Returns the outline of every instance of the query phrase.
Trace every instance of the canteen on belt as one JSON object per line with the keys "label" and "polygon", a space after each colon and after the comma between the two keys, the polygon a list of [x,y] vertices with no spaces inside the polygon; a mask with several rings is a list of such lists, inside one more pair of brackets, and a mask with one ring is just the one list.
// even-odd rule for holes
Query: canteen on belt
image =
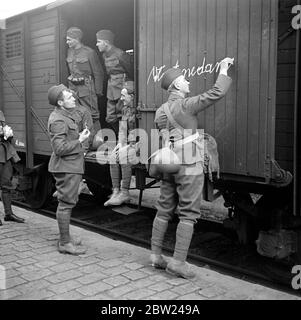
{"label": "canteen on belt", "polygon": [[181,164],[179,159],[175,152],[168,147],[163,147],[165,148],[160,149],[151,156],[151,159],[149,171],[149,175],[154,177],[161,173],[175,174],[176,173],[180,170],[180,164]]}

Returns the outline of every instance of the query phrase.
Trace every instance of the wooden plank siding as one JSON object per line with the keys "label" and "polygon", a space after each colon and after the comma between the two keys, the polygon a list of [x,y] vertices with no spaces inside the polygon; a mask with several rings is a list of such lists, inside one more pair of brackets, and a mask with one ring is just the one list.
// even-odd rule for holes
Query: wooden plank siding
{"label": "wooden plank siding", "polygon": [[[58,84],[59,80],[57,65],[59,63],[57,60],[57,53],[58,49],[57,44],[58,34],[57,36],[58,15],[57,10],[55,9],[30,16],[30,29],[31,59],[31,83],[32,105],[36,113],[47,129],[47,124],[48,118],[53,109],[48,103],[47,92],[52,85]],[[33,121],[34,153],[41,154],[51,154],[51,148],[48,137],[35,118],[33,116]]]}
{"label": "wooden plank siding", "polygon": [[[2,108],[7,122],[12,128],[14,132],[14,136],[17,143],[26,144],[25,119],[24,90],[24,57],[23,53],[24,43],[23,45],[22,17],[11,20],[8,20],[6,29],[1,31],[2,35],[0,41],[1,58],[0,62],[5,71],[6,75],[2,74],[1,89]],[[7,57],[6,50],[6,44],[7,36],[16,32],[21,32],[21,55],[13,57]],[[17,147],[17,150],[24,150],[24,147]],[[21,94],[21,98],[17,95],[16,90]],[[9,80],[8,82],[7,76]]]}
{"label": "wooden plank siding", "polygon": [[[293,136],[294,120],[294,93],[295,71],[296,39],[296,32],[294,32],[280,43],[278,48],[277,71],[277,93],[276,116],[276,134],[275,157],[276,159],[283,169],[293,172],[293,154],[294,140]],[[280,0],[279,19],[279,37],[286,33],[286,32],[290,26],[291,18],[291,9],[297,2],[290,0],[288,1]]]}
{"label": "wooden plank siding", "polygon": [[[276,80],[274,74],[276,67],[277,11],[278,0],[229,0],[225,1],[213,0],[140,0],[138,8],[139,24],[139,87],[138,100],[143,109],[140,127],[147,128],[149,134],[153,126],[154,113],[151,109],[157,109],[167,98],[167,94],[162,92],[159,81],[165,70],[177,64],[185,71],[191,82],[191,96],[209,89],[215,82],[217,75],[216,63],[226,56],[235,57],[235,64],[228,73],[234,81],[226,97],[199,115],[199,127],[216,137],[219,148],[220,162],[223,173],[236,174],[261,178],[265,177],[265,161],[267,156],[274,157],[274,124]],[[196,71],[199,66],[199,75]]]}

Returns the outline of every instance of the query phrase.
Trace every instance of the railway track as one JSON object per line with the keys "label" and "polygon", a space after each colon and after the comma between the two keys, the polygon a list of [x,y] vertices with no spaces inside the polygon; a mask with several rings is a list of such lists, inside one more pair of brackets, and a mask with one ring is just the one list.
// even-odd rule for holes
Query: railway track
{"label": "railway track", "polygon": [[[188,261],[193,264],[216,270],[234,277],[257,283],[293,294],[298,294],[291,287],[291,261],[286,261],[277,262],[271,259],[260,256],[254,247],[239,245],[235,238],[234,234],[224,229],[222,225],[206,221],[199,221],[196,225],[194,234],[188,256]],[[88,195],[82,195],[77,206],[73,211],[71,219],[71,223],[94,232],[96,232],[114,239],[127,242],[150,249],[150,243],[152,223],[156,211],[148,208],[143,208],[140,212],[133,207],[127,206],[125,213],[117,212],[109,208],[105,208],[97,204]],[[42,214],[55,219],[56,217],[55,212],[57,203],[54,198],[47,208],[36,210],[31,209],[23,200],[14,200],[14,205],[28,209],[39,214]],[[171,255],[173,251],[175,231],[177,220],[171,222],[167,232],[164,249],[165,253]]]}

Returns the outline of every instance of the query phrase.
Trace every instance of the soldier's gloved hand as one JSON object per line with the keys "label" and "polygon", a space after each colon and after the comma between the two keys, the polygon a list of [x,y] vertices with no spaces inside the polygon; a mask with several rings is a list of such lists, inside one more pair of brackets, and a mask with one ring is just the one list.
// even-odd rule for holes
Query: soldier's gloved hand
{"label": "soldier's gloved hand", "polygon": [[234,58],[232,58],[226,57],[228,58],[224,58],[220,63],[220,74],[228,75],[227,74],[227,72],[230,67],[230,66],[234,64]]}
{"label": "soldier's gloved hand", "polygon": [[82,143],[89,138],[90,134],[90,132],[87,128],[85,129],[81,132],[80,132],[78,140],[81,142],[79,143]]}

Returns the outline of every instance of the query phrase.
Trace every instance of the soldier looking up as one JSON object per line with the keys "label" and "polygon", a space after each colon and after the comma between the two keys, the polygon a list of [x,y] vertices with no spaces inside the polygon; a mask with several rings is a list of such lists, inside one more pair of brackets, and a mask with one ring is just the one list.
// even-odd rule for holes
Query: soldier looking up
{"label": "soldier looking up", "polygon": [[78,201],[78,191],[84,170],[84,154],[85,150],[83,144],[89,137],[90,133],[88,129],[79,132],[77,123],[79,114],[76,110],[76,101],[71,91],[62,84],[59,85],[51,87],[48,91],[48,97],[49,103],[55,107],[54,111],[50,114],[48,121],[48,131],[51,138],[52,154],[49,163],[49,170],[54,176],[56,183],[58,205],[56,213],[60,235],[58,246],[59,252],[76,255],[85,253],[85,249],[77,246],[81,244],[81,240],[70,237],[69,227],[72,210]]}

